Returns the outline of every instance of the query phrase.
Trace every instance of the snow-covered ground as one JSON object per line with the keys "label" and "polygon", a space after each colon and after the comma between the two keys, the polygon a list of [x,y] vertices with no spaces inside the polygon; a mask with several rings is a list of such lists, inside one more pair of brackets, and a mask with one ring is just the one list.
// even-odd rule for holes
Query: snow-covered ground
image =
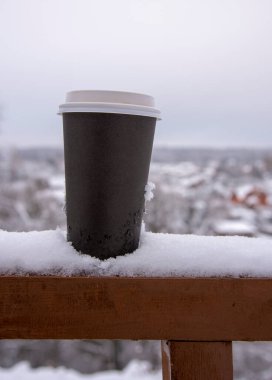
{"label": "snow-covered ground", "polygon": [[271,342],[233,342],[233,354],[234,376],[234,380],[272,380],[272,346]]}
{"label": "snow-covered ground", "polygon": [[[145,220],[150,230],[157,232],[188,233],[203,235],[224,235],[261,236],[272,236],[272,190],[271,169],[264,156],[261,161],[255,161],[254,157],[245,162],[242,158],[242,152],[240,159],[215,159],[211,153],[210,159],[201,160],[201,152],[200,158],[191,162],[185,160],[181,162],[166,162],[152,163],[150,170],[150,180],[157,186],[154,195],[154,199],[147,208],[147,214]],[[239,209],[239,215],[235,212]]]}
{"label": "snow-covered ground", "polygon": [[34,232],[12,232],[0,231],[0,273],[5,274],[48,274],[75,275],[79,274],[88,275],[151,276],[233,276],[272,277],[272,240],[263,238],[252,238],[237,236],[208,236],[186,235],[154,233],[142,231],[140,247],[133,253],[103,261],[91,256],[79,254],[66,240],[64,231],[58,230]]}
{"label": "snow-covered ground", "polygon": [[[80,373],[74,370],[61,367],[54,368],[50,367],[42,367],[35,369],[31,368],[28,362],[21,362],[10,368],[0,368],[0,379],[3,380],[79,380],[162,380],[162,375],[161,370],[152,371],[150,368],[150,363],[141,361],[133,360],[121,371],[113,370],[100,372],[88,375]],[[272,380],[272,348],[271,344],[266,342],[258,343],[240,343],[233,343],[234,373],[234,380]]]}
{"label": "snow-covered ground", "polygon": [[36,369],[30,368],[29,364],[25,362],[22,362],[8,369],[0,368],[0,379],[3,380],[58,380],[126,380],[161,380],[162,378],[161,371],[151,371],[149,362],[131,361],[123,371],[106,371],[90,375],[84,375],[73,370],[60,367],[59,368],[43,367]]}

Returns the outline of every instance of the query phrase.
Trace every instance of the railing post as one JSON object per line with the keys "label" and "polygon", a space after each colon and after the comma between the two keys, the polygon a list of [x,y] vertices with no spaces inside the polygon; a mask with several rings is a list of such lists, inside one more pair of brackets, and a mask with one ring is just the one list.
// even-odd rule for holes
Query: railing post
{"label": "railing post", "polygon": [[162,354],[163,380],[233,380],[232,350],[232,342],[200,342],[178,341],[162,341]]}

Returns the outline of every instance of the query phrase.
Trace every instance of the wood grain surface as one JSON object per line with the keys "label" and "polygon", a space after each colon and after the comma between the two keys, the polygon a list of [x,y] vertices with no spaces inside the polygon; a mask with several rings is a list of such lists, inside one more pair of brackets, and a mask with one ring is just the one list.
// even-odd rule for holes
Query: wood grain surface
{"label": "wood grain surface", "polygon": [[40,339],[44,338],[63,339],[139,339],[202,341],[263,340],[272,341],[272,279],[249,279],[167,278],[57,277],[0,277],[0,338],[11,338]]}
{"label": "wood grain surface", "polygon": [[162,344],[163,380],[233,380],[232,350],[232,342],[192,342],[170,341],[163,341]]}

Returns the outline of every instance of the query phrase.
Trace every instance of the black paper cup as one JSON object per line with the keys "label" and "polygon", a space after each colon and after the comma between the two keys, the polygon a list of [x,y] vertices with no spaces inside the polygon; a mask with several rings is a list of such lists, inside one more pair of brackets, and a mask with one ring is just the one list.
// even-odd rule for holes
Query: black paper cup
{"label": "black paper cup", "polygon": [[67,239],[80,252],[104,259],[133,252],[138,247],[145,199],[144,195],[148,177],[156,121],[159,117],[159,113],[153,106],[153,98],[146,95],[107,91],[82,91],[68,93],[67,102],[59,107],[63,117],[66,193],[67,233]]}

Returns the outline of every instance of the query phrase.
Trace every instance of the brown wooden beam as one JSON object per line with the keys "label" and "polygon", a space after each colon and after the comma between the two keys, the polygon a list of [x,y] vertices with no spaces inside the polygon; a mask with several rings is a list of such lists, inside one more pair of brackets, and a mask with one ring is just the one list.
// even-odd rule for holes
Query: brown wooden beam
{"label": "brown wooden beam", "polygon": [[162,278],[52,277],[33,277],[0,277],[0,338],[13,338],[36,339],[48,338],[57,339],[146,339],[195,341],[272,340],[272,279],[190,278]]}
{"label": "brown wooden beam", "polygon": [[232,350],[232,342],[192,342],[170,341],[162,341],[162,348],[163,380],[233,380]]}

